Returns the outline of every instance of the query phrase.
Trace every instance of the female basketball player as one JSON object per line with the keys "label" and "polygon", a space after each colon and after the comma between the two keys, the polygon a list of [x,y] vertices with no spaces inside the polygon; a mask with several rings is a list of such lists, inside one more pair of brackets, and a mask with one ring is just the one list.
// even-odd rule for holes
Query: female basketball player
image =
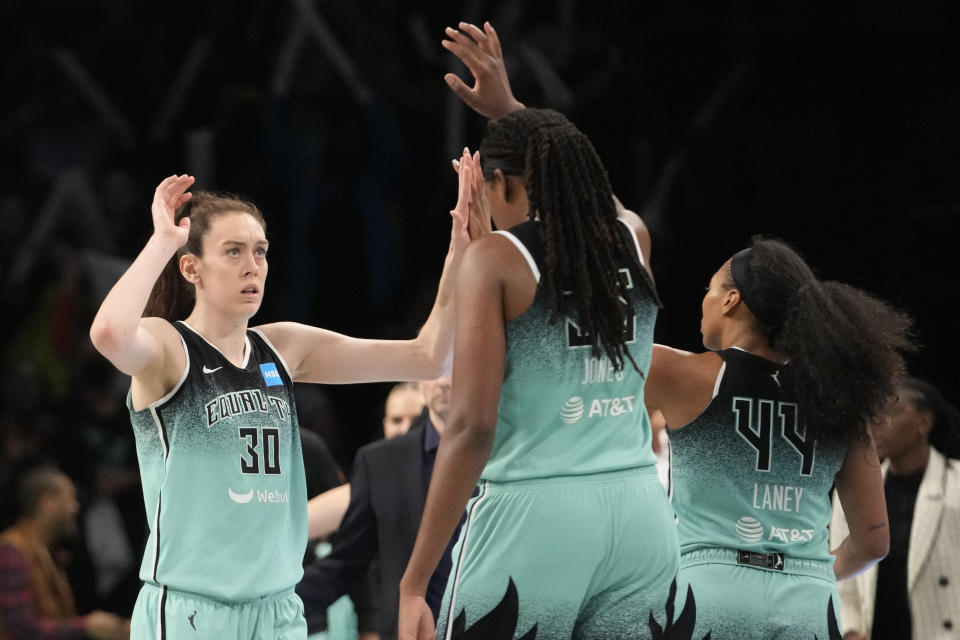
{"label": "female basketball player", "polygon": [[128,402],[137,443],[150,534],[140,573],[144,583],[132,619],[131,636],[139,639],[222,638],[306,638],[302,606],[293,589],[303,573],[301,563],[307,537],[305,484],[293,389],[293,382],[348,383],[438,377],[452,340],[452,282],[467,241],[465,216],[473,184],[468,169],[461,177],[450,247],[435,306],[417,339],[405,341],[362,340],[295,323],[275,323],[248,330],[248,323],[262,302],[268,267],[264,219],[255,205],[237,198],[187,192],[194,179],[187,175],[171,176],[158,185],[152,207],[154,231],[146,246],[106,297],[89,331],[95,347],[132,380]]}
{"label": "female basketball player", "polygon": [[537,638],[648,638],[650,610],[663,611],[679,560],[675,524],[656,470],[641,381],[649,362],[658,301],[649,269],[649,236],[640,218],[616,206],[604,167],[588,139],[562,115],[550,110],[520,109],[490,122],[479,151],[483,174],[482,197],[499,231],[479,238],[467,252],[458,278],[455,350],[451,415],[439,452],[418,538],[401,586],[400,638],[433,638],[435,624],[422,594],[479,478],[479,493],[468,506],[436,631],[447,639],[464,630],[473,637],[507,638],[535,632]]}
{"label": "female basketball player", "polygon": [[[910,347],[909,318],[868,294],[845,284],[819,281],[802,258],[782,241],[755,238],[752,246],[734,255],[714,274],[702,304],[701,333],[709,352],[696,354],[656,346],[646,388],[647,406],[661,410],[672,432],[673,502],[680,528],[681,564],[678,580],[681,595],[689,584],[696,602],[696,639],[710,631],[712,638],[839,638],[836,582],[860,572],[884,556],[888,547],[887,519],[879,461],[866,429],[884,408],[903,365],[900,352]],[[827,529],[831,518],[830,488],[834,485],[850,523],[850,536],[830,555]]]}

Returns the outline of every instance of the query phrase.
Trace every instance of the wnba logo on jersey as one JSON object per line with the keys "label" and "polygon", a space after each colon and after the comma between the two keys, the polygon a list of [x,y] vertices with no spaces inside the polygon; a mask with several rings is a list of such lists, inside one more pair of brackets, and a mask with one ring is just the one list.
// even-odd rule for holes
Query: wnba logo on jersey
{"label": "wnba logo on jersey", "polygon": [[267,363],[259,365],[263,377],[267,386],[277,386],[283,384],[282,380],[275,364],[273,363]]}

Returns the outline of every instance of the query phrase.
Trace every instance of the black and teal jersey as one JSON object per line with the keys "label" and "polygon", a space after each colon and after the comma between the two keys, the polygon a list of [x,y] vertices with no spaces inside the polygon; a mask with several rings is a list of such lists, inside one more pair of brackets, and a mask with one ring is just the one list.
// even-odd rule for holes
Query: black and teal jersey
{"label": "black and teal jersey", "polygon": [[670,433],[673,480],[673,502],[677,513],[682,554],[704,548],[721,547],[764,553],[783,553],[794,558],[831,561],[828,545],[828,527],[831,517],[830,489],[846,455],[843,446],[825,446],[807,438],[805,425],[796,403],[784,396],[779,382],[783,366],[735,348],[718,352],[723,361],[712,400],[702,414],[687,425]]}
{"label": "black and teal jersey", "polygon": [[134,411],[128,395],[150,532],[139,575],[144,581],[223,601],[243,601],[295,586],[302,574],[302,558],[307,542],[306,493],[302,455],[292,379],[285,363],[263,334],[256,330],[247,330],[243,365],[238,367],[184,322],[174,324],[182,339],[187,363],[178,384],[163,398],[139,411]]}
{"label": "black and teal jersey", "polygon": [[[540,268],[544,263],[544,251],[537,221],[529,221],[499,233],[510,239],[524,256],[538,282],[534,300],[525,312],[506,324],[506,357],[494,444],[482,476],[483,480],[502,481],[598,473],[656,464],[656,459],[651,447],[651,428],[644,401],[643,382],[651,360],[653,330],[658,307],[636,267],[624,263],[618,274],[625,284],[627,302],[633,309],[624,328],[628,349],[643,375],[637,373],[628,360],[620,371],[615,371],[608,358],[593,356],[590,339],[571,317],[552,322],[545,283],[540,283]],[[617,229],[643,261],[634,232],[625,224]]]}

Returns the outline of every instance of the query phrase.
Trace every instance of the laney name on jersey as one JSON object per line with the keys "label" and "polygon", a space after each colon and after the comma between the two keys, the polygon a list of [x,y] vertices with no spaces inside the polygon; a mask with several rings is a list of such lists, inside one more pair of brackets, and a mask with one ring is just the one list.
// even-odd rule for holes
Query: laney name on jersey
{"label": "laney name on jersey", "polygon": [[271,396],[265,396],[260,389],[250,389],[223,394],[205,405],[207,424],[208,428],[222,419],[254,412],[265,413],[269,411],[271,405],[275,408],[282,420],[289,414],[289,405],[284,399]]}

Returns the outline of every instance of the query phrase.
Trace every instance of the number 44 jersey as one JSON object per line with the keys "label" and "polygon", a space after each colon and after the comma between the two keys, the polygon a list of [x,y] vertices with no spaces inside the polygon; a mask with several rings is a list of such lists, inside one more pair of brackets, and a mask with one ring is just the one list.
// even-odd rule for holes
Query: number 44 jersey
{"label": "number 44 jersey", "polygon": [[831,516],[830,490],[844,457],[843,446],[826,447],[807,438],[802,415],[798,414],[797,405],[781,393],[780,377],[783,366],[735,348],[718,352],[724,362],[718,377],[713,399],[701,415],[688,424],[670,433],[674,490],[673,500],[679,520],[679,531],[682,554],[702,548],[722,547],[764,553],[782,553],[795,558],[831,561],[828,546],[828,526]]}
{"label": "number 44 jersey", "polygon": [[307,540],[305,479],[292,381],[283,359],[258,330],[247,330],[243,365],[238,367],[186,323],[176,322],[188,360],[178,384],[165,397],[137,412],[127,395],[135,436],[150,533],[139,576],[146,582],[224,601],[245,601],[295,586],[302,574],[302,557]]}

